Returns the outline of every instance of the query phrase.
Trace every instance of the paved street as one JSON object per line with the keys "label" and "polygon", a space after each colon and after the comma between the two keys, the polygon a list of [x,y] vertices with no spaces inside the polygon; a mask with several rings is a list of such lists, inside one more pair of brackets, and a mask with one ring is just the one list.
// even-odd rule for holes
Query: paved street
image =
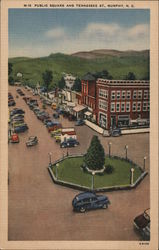
{"label": "paved street", "polygon": [[[48,152],[52,152],[52,160],[58,160],[66,151],[66,149],[61,149],[59,145],[50,136],[42,122],[38,120],[21,97],[17,98],[16,88],[10,86],[9,90],[13,95],[17,104],[16,106],[25,110],[25,120],[29,127],[27,132],[20,134],[20,144],[9,144],[9,198],[8,217],[9,221],[8,228],[8,236],[9,240],[139,240],[140,238],[133,229],[133,221],[134,217],[150,206],[149,203],[149,174],[136,189],[129,191],[119,191],[106,193],[112,203],[107,210],[100,210],[90,211],[83,214],[72,212],[72,200],[79,191],[56,185],[52,181],[48,173],[47,167],[49,162]],[[146,169],[149,170],[149,133],[134,135],[125,135],[115,138],[105,138],[100,135],[99,136],[107,154],[108,152],[108,142],[112,141],[112,154],[116,155],[125,156],[124,146],[128,144],[128,157],[140,165],[143,166],[143,157],[147,156],[146,165]],[[77,134],[77,138],[81,144],[77,147],[69,149],[69,153],[85,153],[90,143],[92,136],[97,133],[86,126],[76,127]],[[27,148],[25,143],[29,135],[36,135],[39,140],[39,144],[34,147]],[[70,127],[74,125],[74,122],[70,122],[64,118],[60,118],[63,127]],[[24,91],[28,96],[32,96],[30,92],[24,89]],[[54,112],[48,106],[47,111],[51,114]],[[39,100],[39,97],[35,97]]]}

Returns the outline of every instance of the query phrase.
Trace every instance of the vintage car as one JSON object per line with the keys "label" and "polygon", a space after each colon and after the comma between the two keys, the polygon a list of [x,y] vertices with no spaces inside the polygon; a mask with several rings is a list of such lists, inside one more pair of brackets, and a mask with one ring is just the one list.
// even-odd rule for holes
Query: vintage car
{"label": "vintage car", "polygon": [[24,126],[19,126],[14,128],[14,132],[17,133],[26,132],[24,131],[28,130],[28,126],[26,125],[22,125]]}
{"label": "vintage car", "polygon": [[59,129],[52,131],[51,132],[51,136],[53,137],[57,135],[57,134],[61,134],[62,129],[60,127]]}
{"label": "vintage car", "polygon": [[30,136],[28,139],[27,143],[26,141],[26,146],[33,146],[37,144],[38,143],[38,139],[37,136]]}
{"label": "vintage car", "polygon": [[136,217],[135,216],[134,222],[134,226],[137,231],[138,231],[141,236],[143,240],[150,240],[150,210],[149,208],[147,209],[141,214]]}
{"label": "vintage car", "polygon": [[80,120],[82,119],[78,120],[77,121],[75,124],[75,126],[81,126],[85,124],[84,120]]}
{"label": "vintage car", "polygon": [[19,138],[18,134],[14,133],[13,133],[10,138],[10,142],[13,143],[19,143]]}
{"label": "vintage car", "polygon": [[79,142],[75,139],[69,139],[67,140],[62,142],[60,145],[61,148],[74,147],[78,146],[79,144]]}
{"label": "vintage car", "polygon": [[54,137],[56,142],[61,142],[61,134],[56,134]]}
{"label": "vintage car", "polygon": [[77,195],[76,195],[72,202],[73,210],[75,211],[82,212],[82,213],[86,211],[87,210],[91,210],[95,209],[102,208],[106,209],[110,203],[110,202],[107,196],[101,195],[97,195],[95,194],[97,193],[88,191],[86,192],[81,193]]}

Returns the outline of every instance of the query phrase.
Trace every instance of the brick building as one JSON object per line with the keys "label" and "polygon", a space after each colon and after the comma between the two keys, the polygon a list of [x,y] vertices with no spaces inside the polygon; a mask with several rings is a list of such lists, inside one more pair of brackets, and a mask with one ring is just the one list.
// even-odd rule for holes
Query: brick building
{"label": "brick building", "polygon": [[96,111],[96,80],[94,76],[90,73],[88,73],[82,78],[81,83],[81,103],[86,105],[90,111],[92,111],[95,115]]}
{"label": "brick building", "polygon": [[149,119],[149,81],[141,80],[118,80],[96,79],[90,74],[85,75],[81,81],[82,87],[81,102],[85,105],[92,109],[92,114],[93,112],[97,124],[103,128],[108,129],[115,127],[123,127],[132,126],[133,124],[140,125],[148,125]]}

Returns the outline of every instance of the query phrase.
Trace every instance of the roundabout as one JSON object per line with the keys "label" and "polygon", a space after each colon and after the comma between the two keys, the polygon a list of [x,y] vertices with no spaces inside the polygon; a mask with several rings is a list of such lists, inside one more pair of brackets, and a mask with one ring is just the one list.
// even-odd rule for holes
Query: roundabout
{"label": "roundabout", "polygon": [[[144,173],[142,169],[134,163],[130,161],[116,157],[105,157],[105,166],[112,166],[112,173],[107,173],[106,169],[102,172],[94,173],[96,172],[89,172],[85,169],[83,167],[84,156],[69,156],[60,160],[51,166],[49,167],[53,175],[54,181],[60,185],[60,181],[63,186],[64,183],[72,185],[73,183],[74,188],[79,186],[88,189],[99,189],[117,187],[127,187],[133,185]],[[133,181],[132,178],[132,171],[133,173]]]}

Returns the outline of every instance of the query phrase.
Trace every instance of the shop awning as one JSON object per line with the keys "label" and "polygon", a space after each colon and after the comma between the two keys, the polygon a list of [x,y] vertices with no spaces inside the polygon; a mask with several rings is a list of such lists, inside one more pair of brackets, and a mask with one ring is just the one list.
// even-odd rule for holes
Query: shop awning
{"label": "shop awning", "polygon": [[88,111],[87,110],[84,114],[87,116],[92,116],[92,113]]}
{"label": "shop awning", "polygon": [[79,112],[85,109],[86,109],[86,107],[82,105],[78,105],[74,107],[73,110],[74,111],[78,113]]}

